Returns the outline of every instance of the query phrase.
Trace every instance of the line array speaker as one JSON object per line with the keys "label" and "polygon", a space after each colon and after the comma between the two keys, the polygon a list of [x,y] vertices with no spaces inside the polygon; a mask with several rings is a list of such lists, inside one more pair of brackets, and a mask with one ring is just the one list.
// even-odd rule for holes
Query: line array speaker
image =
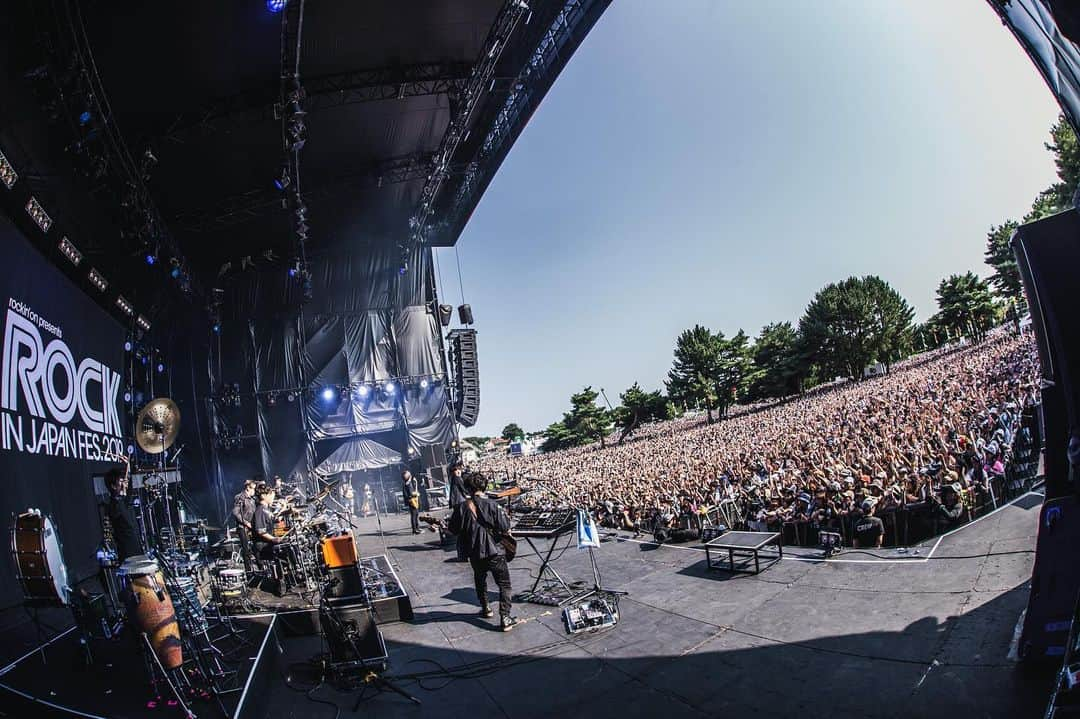
{"label": "line array speaker", "polygon": [[450,361],[455,380],[454,409],[457,421],[468,428],[477,422],[479,411],[479,377],[477,355],[476,331],[472,329],[456,329],[448,334]]}

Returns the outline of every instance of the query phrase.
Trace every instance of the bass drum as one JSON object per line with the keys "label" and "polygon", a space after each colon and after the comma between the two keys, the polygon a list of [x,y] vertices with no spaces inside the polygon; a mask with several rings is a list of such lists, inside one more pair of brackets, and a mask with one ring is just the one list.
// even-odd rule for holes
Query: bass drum
{"label": "bass drum", "polygon": [[70,589],[59,536],[49,517],[36,509],[29,509],[16,517],[11,536],[12,553],[17,569],[17,577],[21,584],[27,601],[40,605],[65,606],[69,603]]}

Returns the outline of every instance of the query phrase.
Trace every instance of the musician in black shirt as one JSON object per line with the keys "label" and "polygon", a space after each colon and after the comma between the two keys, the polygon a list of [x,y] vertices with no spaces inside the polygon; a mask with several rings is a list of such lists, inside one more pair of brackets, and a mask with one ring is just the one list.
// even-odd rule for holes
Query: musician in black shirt
{"label": "musician in black shirt", "polygon": [[477,471],[465,476],[463,485],[469,496],[465,501],[455,506],[449,522],[449,529],[458,536],[459,550],[463,550],[473,568],[475,588],[481,605],[480,616],[492,617],[493,613],[489,605],[487,593],[487,572],[491,573],[499,589],[500,613],[500,624],[502,631],[508,631],[517,624],[517,619],[510,615],[512,590],[508,564],[498,537],[510,533],[510,521],[506,511],[493,500],[485,496],[483,492],[487,483],[486,478]]}
{"label": "musician in black shirt", "polygon": [[252,537],[257,556],[263,559],[273,559],[273,546],[278,544],[283,540],[273,535],[274,516],[270,507],[275,498],[275,493],[272,487],[261,485],[256,490],[258,505],[253,514],[252,527]]}
{"label": "musician in black shirt", "polygon": [[251,534],[253,519],[256,507],[255,497],[255,490],[257,483],[254,479],[244,481],[244,486],[241,492],[235,495],[233,508],[231,513],[241,546],[241,553],[246,570],[250,573],[252,569],[251,562]]}
{"label": "musician in black shirt", "polygon": [[105,476],[105,483],[110,495],[109,501],[106,507],[106,513],[111,524],[119,562],[132,556],[145,554],[134,509],[131,505],[127,496],[128,488],[128,480],[126,470],[117,467],[108,471]]}

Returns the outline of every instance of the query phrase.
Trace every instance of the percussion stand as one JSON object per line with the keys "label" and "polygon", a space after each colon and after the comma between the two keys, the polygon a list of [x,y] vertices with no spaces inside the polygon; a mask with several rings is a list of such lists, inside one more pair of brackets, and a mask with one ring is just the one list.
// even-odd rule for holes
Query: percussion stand
{"label": "percussion stand", "polygon": [[[152,662],[160,672],[161,675],[165,680],[187,719],[197,719],[197,717],[185,702],[181,693],[169,673],[161,663],[154,650],[147,635],[144,631],[141,635]],[[154,682],[155,686],[157,682],[155,678]]]}

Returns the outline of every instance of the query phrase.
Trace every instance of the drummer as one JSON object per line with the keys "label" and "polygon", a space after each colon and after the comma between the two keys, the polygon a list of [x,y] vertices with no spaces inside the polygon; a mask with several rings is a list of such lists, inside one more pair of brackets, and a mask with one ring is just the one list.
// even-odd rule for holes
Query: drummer
{"label": "drummer", "polygon": [[116,546],[118,561],[122,562],[129,557],[144,554],[139,528],[134,510],[128,497],[128,478],[124,468],[114,467],[105,474],[105,484],[110,497],[106,507],[106,513],[112,526],[113,536]]}
{"label": "drummer", "polygon": [[256,555],[262,559],[273,559],[273,546],[282,543],[283,538],[275,537],[273,533],[274,523],[274,514],[271,507],[275,499],[275,492],[273,487],[262,484],[256,489],[256,497],[258,504],[253,516],[252,538],[254,542]]}

